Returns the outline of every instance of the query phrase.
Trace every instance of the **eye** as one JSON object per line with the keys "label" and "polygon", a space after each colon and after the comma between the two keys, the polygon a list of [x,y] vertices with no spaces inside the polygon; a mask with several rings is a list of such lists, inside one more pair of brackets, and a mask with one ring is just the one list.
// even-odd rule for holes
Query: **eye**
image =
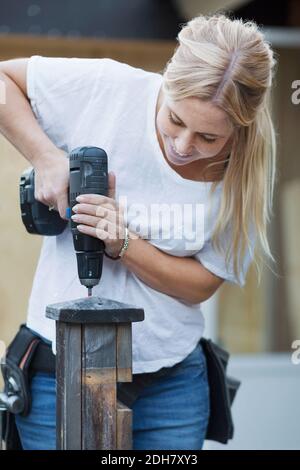
{"label": "eye", "polygon": [[180,125],[181,123],[177,121],[174,120],[171,114],[172,113],[168,113],[168,117],[171,122],[176,125]]}
{"label": "eye", "polygon": [[[181,123],[175,120],[174,119],[171,114],[172,113],[168,113],[168,117],[170,121],[171,122],[175,125],[179,125],[178,126],[182,125]],[[209,139],[199,134],[200,138],[202,138],[205,142],[210,144],[216,142],[217,139]]]}
{"label": "eye", "polygon": [[216,142],[217,139],[210,139],[203,137],[205,136],[199,136],[202,137],[203,140],[208,143],[212,143]]}

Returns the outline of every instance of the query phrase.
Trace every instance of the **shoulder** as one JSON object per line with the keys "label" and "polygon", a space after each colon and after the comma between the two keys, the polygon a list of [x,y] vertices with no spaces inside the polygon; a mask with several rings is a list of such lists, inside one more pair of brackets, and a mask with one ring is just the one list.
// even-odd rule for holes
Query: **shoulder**
{"label": "shoulder", "polygon": [[101,58],[55,57],[50,57],[36,55],[29,57],[28,64],[28,77],[38,76],[42,80],[58,84],[66,82],[72,83],[75,88],[76,84],[81,86],[86,84],[95,83],[100,79],[104,81],[106,79],[112,82],[118,82],[149,77],[156,74],[120,61],[105,57]]}
{"label": "shoulder", "polygon": [[127,63],[108,58],[105,59],[106,63],[106,68],[116,75],[120,80],[125,79],[123,78],[129,77],[133,79],[144,79],[159,75],[157,73],[151,72],[141,68],[131,65]]}

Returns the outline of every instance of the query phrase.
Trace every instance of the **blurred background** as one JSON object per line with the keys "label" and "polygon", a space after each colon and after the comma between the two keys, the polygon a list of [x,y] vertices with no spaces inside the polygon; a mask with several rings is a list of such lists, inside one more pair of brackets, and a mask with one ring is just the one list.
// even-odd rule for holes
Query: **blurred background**
{"label": "blurred background", "polygon": [[[221,449],[300,449],[300,408],[299,403],[300,381],[300,364],[292,362],[293,342],[300,339],[300,253],[297,240],[300,229],[300,154],[300,91],[297,100],[291,100],[296,87],[300,87],[300,0],[279,0],[275,2],[264,0],[163,0],[96,0],[32,1],[0,0],[0,60],[35,55],[70,57],[109,57],[134,66],[161,73],[167,61],[173,54],[180,25],[199,14],[211,13],[221,9],[232,16],[257,21],[277,55],[278,67],[273,92],[273,112],[278,144],[278,180],[275,193],[274,216],[269,227],[269,239],[277,264],[274,268],[277,275],[265,267],[259,286],[254,267],[250,267],[245,288],[241,288],[225,282],[217,293],[203,305],[206,319],[205,336],[211,337],[231,353],[229,373],[243,381],[233,406],[235,437],[226,447],[207,440],[205,447]],[[4,137],[0,135],[0,218],[1,222],[0,243],[1,272],[0,277],[0,340],[8,344],[22,322],[26,320],[27,304],[41,245],[41,237],[29,235],[23,227],[20,216],[18,186],[21,172],[30,165]]]}

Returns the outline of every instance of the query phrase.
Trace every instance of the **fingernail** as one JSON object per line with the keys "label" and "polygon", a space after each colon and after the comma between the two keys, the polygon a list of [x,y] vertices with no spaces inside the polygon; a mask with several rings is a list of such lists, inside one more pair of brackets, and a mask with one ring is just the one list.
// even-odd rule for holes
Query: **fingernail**
{"label": "fingernail", "polygon": [[79,220],[77,219],[80,218],[76,215],[72,215],[71,217],[73,221]]}
{"label": "fingernail", "polygon": [[72,210],[75,212],[79,211],[78,210],[78,205],[75,205]]}
{"label": "fingernail", "polygon": [[76,197],[76,201],[80,202],[84,201],[84,196],[81,195]]}

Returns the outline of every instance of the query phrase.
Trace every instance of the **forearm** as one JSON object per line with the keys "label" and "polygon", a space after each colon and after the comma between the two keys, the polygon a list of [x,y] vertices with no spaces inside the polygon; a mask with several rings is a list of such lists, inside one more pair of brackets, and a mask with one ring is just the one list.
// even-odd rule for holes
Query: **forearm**
{"label": "forearm", "polygon": [[[196,260],[186,257],[178,257],[167,254],[163,252],[142,238],[130,239],[128,248],[122,258],[122,262],[129,270],[135,274],[146,284],[154,289],[174,297],[180,298],[186,301],[194,304],[206,300],[209,296],[209,291],[207,287],[207,272],[203,266]],[[132,238],[135,234],[130,232]]]}
{"label": "forearm", "polygon": [[0,71],[0,79],[5,85],[5,103],[0,103],[0,131],[29,162],[35,167],[42,159],[41,155],[50,154],[57,150],[55,146],[41,128],[32,111],[29,101],[22,91],[13,80],[4,73]]}

